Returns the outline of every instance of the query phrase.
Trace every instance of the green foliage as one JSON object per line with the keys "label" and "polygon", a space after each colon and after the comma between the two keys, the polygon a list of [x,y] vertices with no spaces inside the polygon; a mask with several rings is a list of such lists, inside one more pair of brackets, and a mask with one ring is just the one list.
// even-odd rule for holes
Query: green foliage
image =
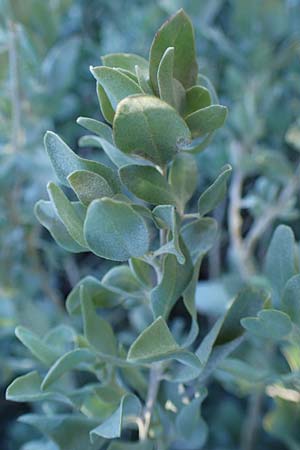
{"label": "green foliage", "polygon": [[[80,137],[78,152],[68,120],[80,111],[74,97],[82,95],[81,114],[92,115],[97,98],[85,90],[79,67],[85,68],[99,57],[98,41],[86,59],[79,53],[88,52],[85,39],[74,37],[74,20],[79,10],[88,11],[90,7],[81,5],[73,14],[71,30],[64,26],[57,42],[59,26],[52,13],[55,8],[59,18],[70,6],[65,0],[48,6],[29,0],[40,15],[29,15],[19,2],[11,2],[20,22],[31,26],[30,41],[44,45],[35,30],[54,48],[47,54],[42,81],[50,93],[28,94],[41,129],[54,126],[44,118],[39,100],[42,96],[56,127],[75,151],[51,131],[45,137],[46,149],[59,183],[48,184],[50,201],[41,200],[36,204],[35,215],[61,248],[52,245],[47,233],[29,243],[28,262],[34,245],[42,249],[48,273],[44,277],[50,286],[62,287],[63,269],[69,274],[68,285],[73,286],[66,303],[69,319],[60,313],[52,320],[46,301],[43,314],[35,314],[36,306],[28,311],[15,333],[26,349],[17,348],[17,358],[8,363],[21,375],[7,389],[7,399],[18,402],[30,402],[33,413],[20,418],[31,440],[21,450],[94,449],[182,449],[233,450],[276,448],[298,449],[300,442],[297,425],[299,398],[299,246],[289,225],[278,226],[271,240],[273,225],[280,220],[291,222],[299,217],[297,197],[299,169],[293,174],[298,146],[297,97],[299,74],[292,58],[297,52],[297,1],[289,4],[283,0],[224,2],[183,2],[193,16],[201,52],[199,75],[192,22],[181,9],[158,30],[151,47],[149,61],[135,54],[111,53],[102,58],[103,66],[90,68],[96,80],[99,105],[107,124],[82,116],[76,121],[92,134]],[[135,50],[143,51],[144,37],[165,10],[175,11],[173,2],[144,5],[141,23],[134,3],[126,5],[126,12],[119,23],[115,7],[103,0],[101,16],[107,25],[101,29],[101,49],[103,53],[131,44],[133,22]],[[46,173],[37,170],[30,159],[30,175],[24,185],[31,185],[39,173],[41,186],[50,175],[45,162]],[[215,133],[223,124],[228,112],[220,103],[207,74],[213,78],[224,103],[231,105],[226,130]],[[4,311],[5,330],[11,333],[16,321],[9,309]],[[28,277],[22,300],[29,298],[32,276]],[[48,440],[37,440],[31,426],[36,427]],[[52,324],[63,321],[69,324],[48,331]],[[55,266],[55,275],[51,277],[48,260]],[[28,222],[28,229],[38,230],[38,224]],[[13,248],[20,241],[9,240]],[[38,259],[34,267],[44,268]],[[81,23],[90,21],[88,13]],[[114,267],[110,261],[123,262]],[[14,204],[10,195],[6,204]],[[91,6],[93,20],[98,21]],[[201,153],[210,144],[209,151]]]}

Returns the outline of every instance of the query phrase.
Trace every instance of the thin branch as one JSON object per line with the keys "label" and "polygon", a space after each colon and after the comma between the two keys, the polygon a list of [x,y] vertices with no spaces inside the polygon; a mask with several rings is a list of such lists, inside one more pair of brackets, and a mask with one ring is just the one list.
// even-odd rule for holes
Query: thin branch
{"label": "thin branch", "polygon": [[21,138],[21,111],[19,89],[18,65],[17,50],[17,44],[16,39],[17,35],[16,30],[16,24],[11,21],[8,22],[9,38],[9,57],[10,79],[10,91],[12,111],[12,123],[11,132],[12,150],[16,152],[19,150]]}
{"label": "thin branch", "polygon": [[148,435],[149,429],[154,408],[158,392],[161,379],[162,370],[162,366],[159,364],[155,364],[150,368],[149,385],[145,407],[143,413],[143,418],[144,426],[142,430],[140,428],[140,440],[146,440]]}
{"label": "thin branch", "polygon": [[299,187],[300,162],[296,170],[294,175],[286,186],[280,194],[276,205],[271,206],[266,210],[265,214],[261,216],[255,221],[248,234],[244,242],[246,255],[247,258],[250,258],[253,253],[258,240],[273,222],[282,212],[289,200],[296,192]]}

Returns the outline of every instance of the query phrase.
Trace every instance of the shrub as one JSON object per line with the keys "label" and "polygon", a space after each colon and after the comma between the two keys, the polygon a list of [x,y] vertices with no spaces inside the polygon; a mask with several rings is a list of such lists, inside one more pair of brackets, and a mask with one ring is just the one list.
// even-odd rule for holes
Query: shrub
{"label": "shrub", "polygon": [[[35,209],[37,218],[62,248],[74,253],[89,252],[116,263],[101,280],[88,275],[76,285],[68,296],[66,305],[71,321],[55,328],[42,338],[22,326],[16,329],[16,335],[37,360],[36,369],[18,378],[8,387],[7,398],[16,401],[44,401],[44,414],[28,414],[19,419],[37,428],[63,450],[90,449],[198,449],[204,446],[208,436],[208,426],[200,413],[207,394],[207,386],[212,374],[230,390],[237,387],[241,393],[253,394],[253,404],[258,406],[266,389],[269,396],[281,397],[275,410],[265,418],[266,428],[294,449],[298,442],[298,431],[291,426],[287,437],[276,424],[284,414],[300,414],[293,403],[297,386],[299,305],[297,294],[300,268],[293,234],[289,227],[281,226],[276,230],[267,253],[263,276],[247,280],[230,304],[225,314],[214,323],[206,335],[200,334],[195,303],[195,294],[201,262],[217,238],[217,223],[209,214],[224,200],[231,167],[226,165],[211,185],[201,194],[195,210],[189,208],[198,182],[197,154],[208,146],[216,130],[224,124],[227,108],[216,103],[215,93],[203,85],[203,77],[198,75],[193,29],[189,19],[181,9],[160,28],[152,43],[149,61],[133,54],[111,54],[103,57],[103,66],[90,68],[97,83],[97,92],[102,114],[109,125],[81,116],[77,122],[94,134],[83,137],[81,143],[101,147],[111,161],[110,166],[80,157],[56,134],[48,132],[45,137],[46,149],[60,184],[48,183],[49,201],[39,200]],[[250,448],[255,426],[253,420],[248,422],[243,437],[244,448]],[[173,312],[180,304],[190,321],[183,324]]]}

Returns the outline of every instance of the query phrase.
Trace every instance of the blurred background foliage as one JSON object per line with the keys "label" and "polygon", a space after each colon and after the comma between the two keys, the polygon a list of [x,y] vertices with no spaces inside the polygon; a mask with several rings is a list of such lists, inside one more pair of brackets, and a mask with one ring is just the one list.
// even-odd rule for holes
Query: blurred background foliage
{"label": "blurred background foliage", "polygon": [[[30,449],[23,443],[34,438],[31,428],[14,422],[17,416],[33,407],[4,402],[4,388],[12,378],[30,369],[33,363],[13,335],[16,324],[28,325],[33,331],[43,334],[52,326],[67,321],[63,308],[65,296],[79,279],[88,273],[101,274],[107,267],[89,255],[74,256],[59,248],[38,223],[33,214],[34,203],[45,194],[46,182],[54,177],[41,142],[46,129],[53,129],[81,154],[104,158],[98,149],[78,148],[78,139],[83,133],[74,121],[78,115],[100,118],[100,112],[88,65],[97,65],[101,54],[117,51],[131,51],[143,55],[150,44],[153,32],[169,15],[182,6],[191,17],[195,27],[201,74],[212,80],[222,104],[229,106],[228,122],[208,150],[198,157],[200,173],[198,193],[212,181],[227,161],[234,166],[228,198],[214,213],[221,226],[219,239],[202,270],[198,290],[198,303],[200,322],[204,331],[224,309],[227,301],[249,277],[263,284],[260,273],[261,263],[275,225],[282,221],[292,226],[299,241],[299,221],[300,81],[300,0],[294,0],[130,0],[0,0],[0,255],[0,443],[3,450]],[[249,367],[240,367],[230,376],[224,371],[215,376],[213,393],[204,405],[203,414],[211,429],[205,448],[211,450],[238,450],[245,413],[260,415],[274,408],[275,403],[271,398],[262,404],[261,396],[250,396],[248,403],[245,399],[252,391],[257,379],[249,377]],[[299,424],[300,404],[279,396],[267,427],[277,438],[272,438],[260,427],[254,427],[259,436],[256,449],[300,449]],[[255,345],[241,350],[250,361],[255,359]],[[286,440],[284,423],[288,424],[290,439]],[[278,364],[277,355],[273,355],[272,365]]]}

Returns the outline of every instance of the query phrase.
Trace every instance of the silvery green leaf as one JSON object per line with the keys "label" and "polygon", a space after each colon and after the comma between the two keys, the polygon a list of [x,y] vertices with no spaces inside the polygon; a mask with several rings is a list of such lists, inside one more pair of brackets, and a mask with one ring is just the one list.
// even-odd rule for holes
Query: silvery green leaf
{"label": "silvery green leaf", "polygon": [[81,246],[86,248],[87,244],[83,234],[84,214],[85,214],[84,209],[80,210],[67,198],[62,189],[53,183],[49,183],[47,187],[50,199],[55,209],[55,211],[65,226],[68,232],[75,241]]}
{"label": "silvery green leaf", "polygon": [[150,50],[150,79],[156,93],[158,94],[159,90],[158,86],[157,75],[159,64],[164,53],[168,47],[174,47],[175,51],[174,58],[174,78],[181,82],[186,89],[195,84],[197,77],[198,68],[196,58],[195,44],[193,27],[191,21],[182,9],[181,9],[162,25],[156,34]]}
{"label": "silvery green leaf", "polygon": [[230,175],[232,170],[231,166],[227,164],[222,170],[221,174],[217,178],[201,195],[198,202],[198,208],[200,216],[204,216],[211,211],[221,202],[222,202],[225,197],[227,189],[227,181]]}
{"label": "silvery green leaf", "polygon": [[176,157],[172,163],[169,174],[169,181],[171,185],[181,211],[183,212],[186,204],[190,199],[196,189],[197,185],[198,177],[197,162],[193,156],[188,154],[180,153]]}
{"label": "silvery green leaf", "polygon": [[276,341],[286,338],[292,330],[292,324],[289,316],[285,313],[278,310],[272,309],[264,310],[259,312],[257,317],[246,317],[241,319],[241,323],[244,328],[250,333],[261,338]]}
{"label": "silvery green leaf", "polygon": [[168,183],[165,177],[155,168],[151,166],[133,165],[127,165],[120,168],[119,173],[122,182],[127,188],[131,192],[137,197],[145,201],[155,205],[166,204],[174,204],[176,201],[175,196],[170,185]]}
{"label": "silvery green leaf", "polygon": [[87,206],[94,200],[104,197],[112,197],[116,194],[105,179],[99,175],[93,172],[85,170],[79,170],[73,172],[68,176],[68,180],[72,188],[76,194],[81,203]]}
{"label": "silvery green leaf", "polygon": [[42,225],[48,230],[55,241],[62,247],[66,250],[70,252],[76,253],[85,252],[86,248],[78,244],[71,236],[67,230],[65,226],[59,217],[54,208],[52,202],[40,200],[35,206],[34,212],[37,218]]}
{"label": "silvery green leaf", "polygon": [[143,256],[148,251],[149,245],[149,233],[145,221],[129,204],[108,198],[98,200],[94,200],[90,205],[88,209],[84,225],[84,233],[86,241],[90,249],[97,255],[104,258],[119,261],[124,261],[133,257]]}
{"label": "silvery green leaf", "polygon": [[107,419],[95,428],[90,432],[91,440],[93,442],[97,440],[97,436],[108,439],[120,438],[122,430],[128,423],[128,418],[139,417],[141,412],[142,407],[140,402],[138,398],[132,394],[125,394],[121,400],[120,405],[116,411]]}
{"label": "silvery green leaf", "polygon": [[215,242],[217,234],[217,224],[215,220],[211,218],[205,218],[196,220],[184,226],[181,231],[182,237],[190,253],[193,262],[197,261],[199,257],[204,255],[208,252]]}
{"label": "silvery green leaf", "polygon": [[185,120],[188,126],[191,131],[193,138],[202,137],[213,132],[214,131],[219,128],[222,127],[226,119],[227,113],[227,108],[223,106],[219,105],[212,105],[207,107],[200,109],[186,116]]}
{"label": "silvery green leaf", "polygon": [[203,108],[207,107],[211,105],[211,97],[209,92],[206,88],[202,86],[197,85],[190,88],[186,91],[186,99],[184,115],[185,117]]}
{"label": "silvery green leaf", "polygon": [[163,263],[163,274],[160,283],[151,291],[151,301],[152,307],[155,317],[162,316],[167,318],[172,308],[187,287],[193,275],[193,267],[191,259],[186,247],[182,241],[179,241],[181,249],[185,258],[185,264],[179,264],[175,256],[171,254],[167,254],[164,258]]}
{"label": "silvery green leaf", "polygon": [[[190,132],[185,122],[173,108],[165,102],[153,96],[142,95],[128,97],[119,103],[113,125],[115,143],[120,150],[127,154],[138,155],[153,162],[158,165],[163,166],[174,158],[178,150],[178,142],[181,140],[190,140]],[[168,129],[168,133],[164,132]]]}
{"label": "silvery green leaf", "polygon": [[286,284],[283,292],[281,302],[282,300],[282,305],[283,311],[287,313],[293,322],[300,326],[300,299],[299,295],[300,289],[300,275],[295,275],[289,279]]}
{"label": "silvery green leaf", "polygon": [[279,225],[276,229],[274,233],[266,255],[264,272],[271,284],[275,307],[279,305],[280,299],[287,281],[294,275],[296,274],[296,264],[295,241],[294,235],[292,229],[285,225]]}
{"label": "silvery green leaf", "polygon": [[141,94],[142,91],[138,84],[126,75],[117,69],[108,67],[91,67],[91,71],[94,77],[104,90],[110,102],[113,109],[116,110],[118,103],[123,99],[129,96],[136,94]]}
{"label": "silvery green leaf", "polygon": [[44,140],[46,149],[51,162],[58,179],[64,185],[70,187],[67,178],[71,173],[77,170],[88,170],[96,173],[105,178],[114,190],[118,193],[119,187],[119,181],[117,176],[112,169],[97,162],[88,160],[77,156],[59,136],[52,132],[48,131],[45,136]]}

